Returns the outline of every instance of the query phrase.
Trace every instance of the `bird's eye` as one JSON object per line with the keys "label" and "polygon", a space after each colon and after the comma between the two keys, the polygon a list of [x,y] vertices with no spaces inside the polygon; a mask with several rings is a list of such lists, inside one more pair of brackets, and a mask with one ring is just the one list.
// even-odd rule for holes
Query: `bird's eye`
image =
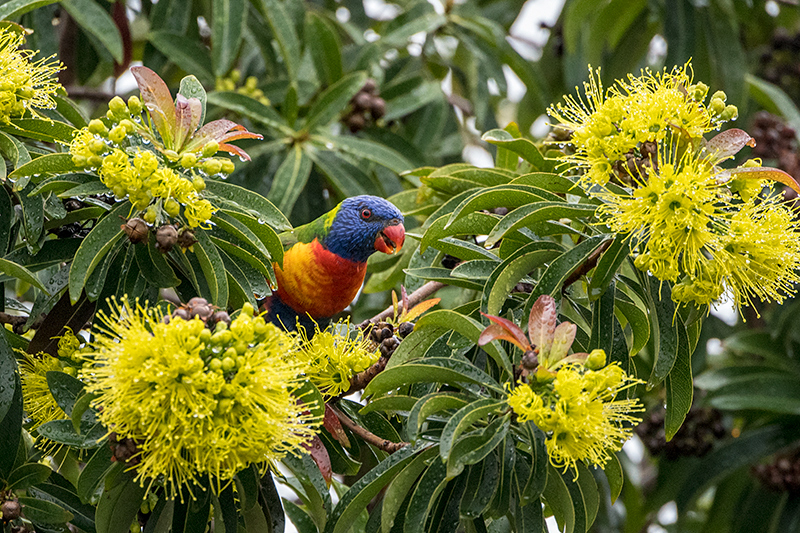
{"label": "bird's eye", "polygon": [[363,208],[361,211],[361,215],[362,219],[367,220],[372,216],[372,211],[368,208]]}

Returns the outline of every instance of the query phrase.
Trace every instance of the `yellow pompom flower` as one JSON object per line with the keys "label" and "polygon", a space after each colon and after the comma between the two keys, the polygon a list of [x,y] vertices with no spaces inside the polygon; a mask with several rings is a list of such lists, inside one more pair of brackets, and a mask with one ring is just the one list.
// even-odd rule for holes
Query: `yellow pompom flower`
{"label": "yellow pompom flower", "polygon": [[603,89],[599,70],[590,71],[590,80],[584,83],[585,100],[580,96],[565,96],[565,101],[549,108],[547,113],[572,133],[569,143],[573,151],[561,159],[564,163],[586,170],[581,178],[582,184],[606,184],[613,176],[631,174],[625,167],[630,158],[649,159],[643,143],[658,143],[678,132],[686,138],[697,138],[719,127],[726,120],[702,103],[706,92],[695,90],[698,85],[692,85],[691,64],[675,67],[672,71],[652,72],[646,69],[638,76],[629,75],[627,81],[619,80],[608,90]]}
{"label": "yellow pompom flower", "polygon": [[296,451],[313,436],[317,422],[290,392],[298,383],[301,365],[288,355],[294,344],[293,338],[253,313],[252,306],[247,305],[229,327],[219,322],[213,334],[198,317],[188,321],[173,317],[166,324],[160,310],[138,305],[134,308],[117,305],[111,315],[101,314],[102,326],[94,343],[94,352],[88,355],[95,364],[90,370],[84,369],[89,391],[98,396],[94,403],[104,424],[120,438],[132,438],[138,449],[137,480],[143,485],[163,482],[170,497],[193,491],[192,485],[200,479],[210,478],[213,489],[218,492],[237,472],[254,463],[265,469],[268,463]]}
{"label": "yellow pompom flower", "polygon": [[[349,336],[350,323],[346,318],[322,331],[316,326],[316,332],[310,340],[304,328],[300,327],[299,330],[302,342],[297,354],[297,360],[301,362],[307,377],[320,391],[326,399],[340,395],[350,389],[350,380],[354,375],[367,369],[379,359],[380,353],[369,349],[369,343],[358,330],[355,336]],[[342,333],[336,331],[341,329]]]}
{"label": "yellow pompom flower", "polygon": [[8,123],[11,118],[23,117],[27,110],[34,116],[39,116],[35,109],[55,109],[56,103],[53,97],[61,87],[54,76],[65,67],[55,59],[55,55],[32,61],[37,52],[20,48],[25,42],[24,35],[8,27],[0,29],[0,123]]}
{"label": "yellow pompom flower", "polygon": [[577,462],[582,461],[602,468],[614,452],[619,451],[624,443],[632,435],[632,427],[642,420],[630,414],[645,410],[638,399],[615,399],[619,392],[643,382],[627,375],[615,362],[599,370],[591,370],[579,363],[561,365],[552,381],[528,383],[518,383],[508,397],[508,403],[521,422],[531,421],[546,434],[545,441],[551,464],[566,471],[571,468],[577,478]]}
{"label": "yellow pompom flower", "polygon": [[22,386],[24,408],[27,415],[33,422],[31,429],[34,429],[43,424],[55,420],[69,418],[66,414],[58,405],[49,388],[47,380],[47,371],[62,371],[62,366],[59,359],[43,352],[33,355],[25,352],[19,366]]}

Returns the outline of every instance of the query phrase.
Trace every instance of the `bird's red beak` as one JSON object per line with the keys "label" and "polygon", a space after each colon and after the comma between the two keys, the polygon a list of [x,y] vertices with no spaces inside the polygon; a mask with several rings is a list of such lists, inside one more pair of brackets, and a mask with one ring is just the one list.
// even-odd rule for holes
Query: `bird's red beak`
{"label": "bird's red beak", "polygon": [[388,226],[377,235],[374,246],[376,250],[388,254],[393,254],[400,250],[403,244],[405,236],[405,230],[403,224],[398,224],[394,225]]}

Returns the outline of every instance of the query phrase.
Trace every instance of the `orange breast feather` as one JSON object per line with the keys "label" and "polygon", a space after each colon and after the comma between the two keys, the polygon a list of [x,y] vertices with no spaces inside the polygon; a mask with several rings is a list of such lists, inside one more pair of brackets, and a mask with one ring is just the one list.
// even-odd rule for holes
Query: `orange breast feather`
{"label": "orange breast feather", "polygon": [[358,263],[344,259],[324,249],[315,238],[311,243],[298,243],[285,252],[282,270],[276,263],[275,270],[278,286],[278,294],[281,300],[301,315],[308,313],[314,318],[328,318],[341,311],[352,302],[363,282],[366,271],[366,263]]}

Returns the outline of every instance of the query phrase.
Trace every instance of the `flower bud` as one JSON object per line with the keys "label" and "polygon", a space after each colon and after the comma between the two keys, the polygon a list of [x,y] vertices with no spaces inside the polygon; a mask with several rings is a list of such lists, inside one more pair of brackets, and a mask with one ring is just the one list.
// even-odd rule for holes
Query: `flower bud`
{"label": "flower bud", "polygon": [[106,136],[108,133],[108,129],[104,123],[99,119],[92,119],[88,125],[88,130],[92,133],[97,135]]}
{"label": "flower bud", "polygon": [[199,176],[196,176],[192,181],[193,188],[198,192],[202,192],[206,187],[206,184],[203,178]]}
{"label": "flower bud", "polygon": [[587,369],[594,370],[598,370],[606,365],[606,355],[603,349],[594,349],[589,355],[586,360],[585,365]]}
{"label": "flower bud", "polygon": [[114,142],[118,143],[122,142],[125,138],[127,134],[126,129],[121,126],[116,126],[110,130],[109,135],[109,139]]}
{"label": "flower bud", "polygon": [[133,122],[132,121],[128,119],[123,119],[125,120],[120,121],[119,126],[123,127],[128,135],[132,134],[135,130],[135,126]]}
{"label": "flower bud", "polygon": [[236,363],[235,358],[227,356],[229,357],[224,357],[222,361],[222,368],[224,372],[229,372],[235,368],[236,367]]}
{"label": "flower bud", "polygon": [[229,174],[233,172],[235,170],[235,166],[233,162],[231,160],[227,159],[222,159],[221,162],[221,172],[225,174]]}
{"label": "flower bud", "polygon": [[96,154],[100,154],[105,151],[107,147],[105,143],[98,139],[93,139],[88,145],[89,149]]}
{"label": "flower bud", "polygon": [[203,162],[203,170],[210,175],[216,174],[220,172],[222,167],[220,160],[211,158]]}
{"label": "flower bud", "polygon": [[725,104],[723,100],[715,97],[711,99],[709,106],[709,110],[715,115],[719,115],[723,112],[725,108]]}
{"label": "flower bud", "polygon": [[197,156],[193,153],[186,153],[181,156],[179,164],[186,169],[194,167],[197,162]]}
{"label": "flower bud", "polygon": [[727,96],[725,92],[721,90],[717,90],[712,96],[712,100],[716,99],[720,99],[724,102],[727,100]]}
{"label": "flower bud", "polygon": [[726,121],[733,120],[738,117],[738,108],[733,105],[727,105],[724,109],[720,115],[720,119]]}
{"label": "flower bud", "polygon": [[128,107],[127,106],[122,98],[116,95],[108,104],[109,110],[115,115],[121,118],[129,115]]}
{"label": "flower bud", "polygon": [[158,214],[158,210],[156,206],[152,205],[147,210],[143,216],[143,219],[149,224],[155,223]]}
{"label": "flower bud", "polygon": [[171,149],[163,150],[163,154],[171,161],[175,161],[179,159],[179,155],[176,151]]}
{"label": "flower bud", "polygon": [[708,93],[709,88],[705,83],[699,82],[691,87],[693,88],[692,95],[694,100],[700,102],[704,100]]}
{"label": "flower bud", "polygon": [[128,98],[128,106],[129,110],[132,115],[139,115],[142,111],[142,104],[139,98],[135,95]]}
{"label": "flower bud", "polygon": [[16,519],[20,517],[21,508],[20,504],[16,501],[5,501],[0,508],[2,518],[3,522],[9,522]]}
{"label": "flower bud", "polygon": [[[101,166],[103,161],[102,157],[98,155],[93,155],[88,158],[88,166],[97,168]],[[124,192],[123,195],[124,197]]]}
{"label": "flower bud", "polygon": [[213,140],[205,145],[202,150],[202,155],[205,157],[210,157],[217,153],[219,149],[219,145],[217,141]]}
{"label": "flower bud", "polygon": [[180,204],[174,199],[170,198],[164,202],[164,209],[169,216],[174,217],[178,215],[180,211]]}

